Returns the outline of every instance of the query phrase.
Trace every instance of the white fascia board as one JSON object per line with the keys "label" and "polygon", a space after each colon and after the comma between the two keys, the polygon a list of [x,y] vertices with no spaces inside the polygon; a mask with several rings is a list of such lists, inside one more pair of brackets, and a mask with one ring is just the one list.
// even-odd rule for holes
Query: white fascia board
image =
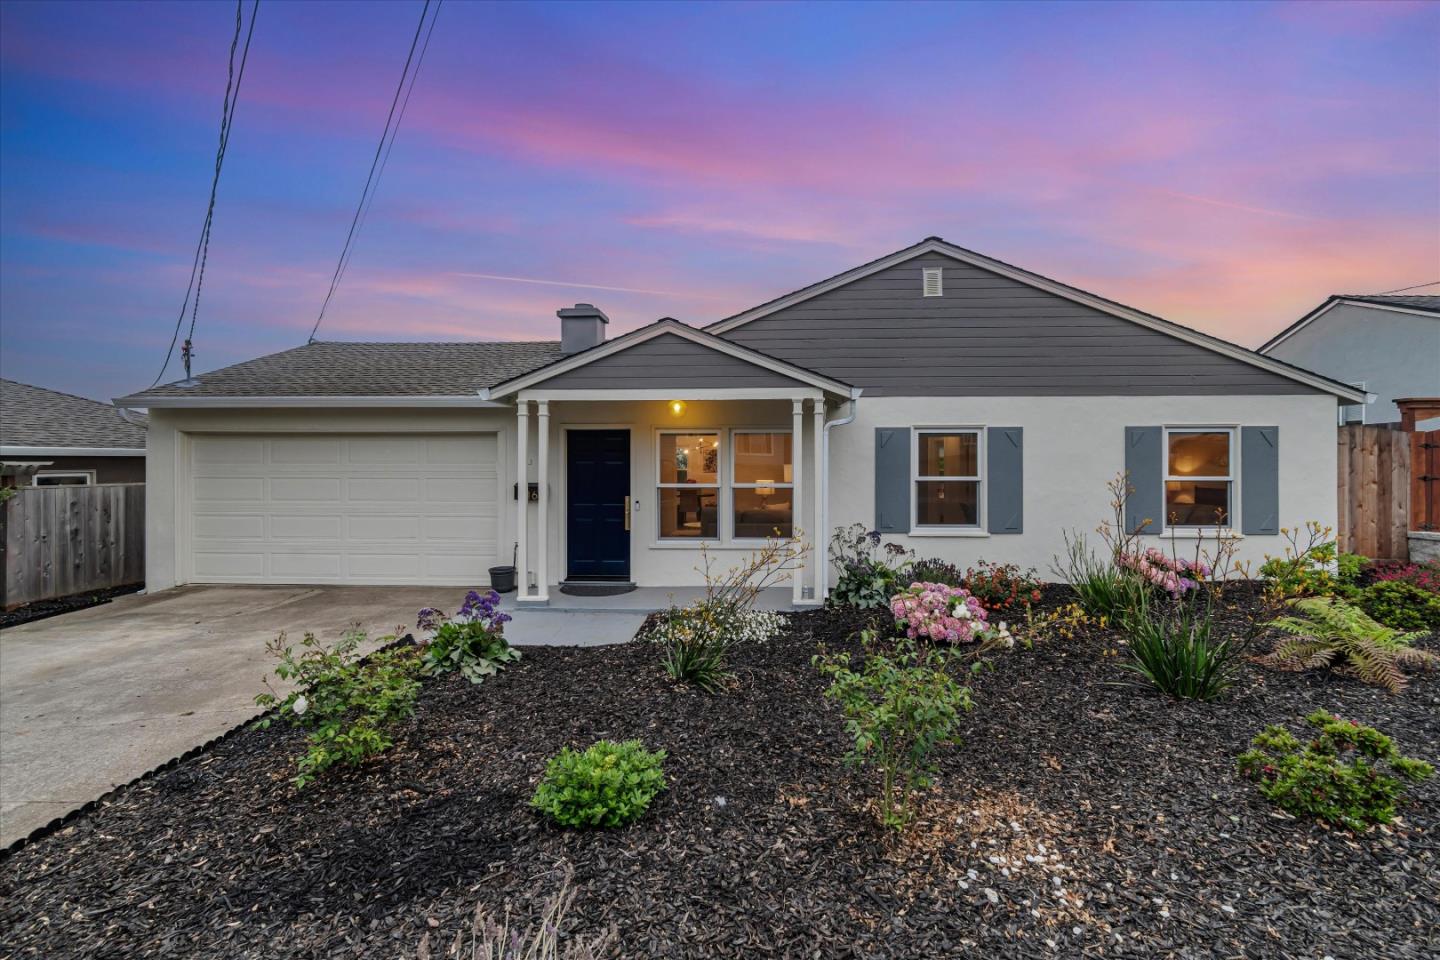
{"label": "white fascia board", "polygon": [[[504,397],[526,390],[553,377],[579,368],[666,334],[673,334],[696,344],[733,357],[807,385],[847,397],[851,389],[850,385],[806,370],[674,320],[663,320],[521,376],[482,393],[488,399]],[[572,396],[584,391],[567,391]],[[774,390],[767,395],[778,396]],[[630,391],[632,395],[645,391]],[[674,397],[673,391],[667,395]]]}
{"label": "white fascia board", "polygon": [[566,390],[562,389],[547,390],[542,387],[521,390],[516,398],[520,401],[663,401],[787,400],[823,399],[825,393],[818,388],[799,386],[792,388],[722,388],[705,389],[691,388],[647,389],[603,388]]}
{"label": "white fascia board", "polygon": [[146,455],[146,448],[70,447],[52,447],[0,445],[0,456],[36,457],[142,457]]}
{"label": "white fascia board", "polygon": [[162,397],[142,399],[120,398],[115,401],[115,405],[129,409],[276,408],[384,408],[424,408],[447,407],[497,408],[505,405],[490,402],[478,394],[465,396],[376,396],[244,397]]}
{"label": "white fascia board", "polygon": [[1435,311],[1397,305],[1373,303],[1365,300],[1340,297],[1331,299],[1258,348],[1258,352],[1266,354],[1337,306],[1343,305],[1423,317],[1440,320],[1440,316]]}
{"label": "white fascia board", "polygon": [[1354,402],[1362,402],[1362,393],[1228,342],[1114,303],[1094,295],[938,240],[929,240],[813,286],[709,326],[706,332],[722,335],[742,325],[927,253],[938,253],[1162,333]]}

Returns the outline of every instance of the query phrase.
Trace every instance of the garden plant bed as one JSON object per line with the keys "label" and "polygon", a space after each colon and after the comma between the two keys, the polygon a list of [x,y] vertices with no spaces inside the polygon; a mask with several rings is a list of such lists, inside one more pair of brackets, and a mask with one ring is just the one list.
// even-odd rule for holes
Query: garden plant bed
{"label": "garden plant bed", "polygon": [[80,610],[110,602],[114,598],[138,592],[144,588],[144,584],[132,584],[23,604],[11,610],[0,611],[0,629],[12,627],[25,623]]}
{"label": "garden plant bed", "polygon": [[[869,785],[840,761],[849,743],[810,660],[818,644],[854,649],[859,613],[831,610],[793,615],[781,639],[735,651],[732,689],[710,697],[668,679],[648,644],[595,648],[526,648],[523,659],[478,687],[455,676],[428,681],[395,750],[358,772],[338,771],[298,794],[288,782],[302,738],[283,726],[233,737],[171,771],[121,791],[109,804],[0,862],[0,957],[410,957],[426,931],[444,945],[479,903],[529,919],[562,861],[574,865],[576,898],[566,928],[592,934],[613,923],[620,938],[614,957],[1185,957],[1422,958],[1440,951],[1440,777],[1417,786],[1396,824],[1358,836],[1290,818],[1235,773],[1234,758],[1266,723],[1290,723],[1319,707],[1382,729],[1411,756],[1440,760],[1440,674],[1421,675],[1398,697],[1336,675],[1275,673],[1247,665],[1242,682],[1217,703],[1178,702],[1129,684],[1113,632],[1094,630],[997,655],[994,670],[974,678],[976,710],[965,719],[965,744],[940,751],[942,771],[913,831],[901,840],[881,829],[865,807]],[[600,738],[637,738],[666,752],[670,787],[636,825],[604,832],[563,831],[543,823],[527,806],[546,760],[566,745],[583,747]]]}

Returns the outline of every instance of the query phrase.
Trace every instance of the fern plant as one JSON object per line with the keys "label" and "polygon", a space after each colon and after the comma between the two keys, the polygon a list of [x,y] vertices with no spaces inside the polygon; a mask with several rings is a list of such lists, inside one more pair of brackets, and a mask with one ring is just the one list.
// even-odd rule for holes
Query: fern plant
{"label": "fern plant", "polygon": [[1272,668],[1297,671],[1319,667],[1335,667],[1369,684],[1381,686],[1393,693],[1401,691],[1406,684],[1405,668],[1424,668],[1440,663],[1440,656],[1411,646],[1424,632],[1404,632],[1383,626],[1357,607],[1333,597],[1313,597],[1291,601],[1292,613],[1274,619],[1269,625],[1289,635],[1259,662]]}

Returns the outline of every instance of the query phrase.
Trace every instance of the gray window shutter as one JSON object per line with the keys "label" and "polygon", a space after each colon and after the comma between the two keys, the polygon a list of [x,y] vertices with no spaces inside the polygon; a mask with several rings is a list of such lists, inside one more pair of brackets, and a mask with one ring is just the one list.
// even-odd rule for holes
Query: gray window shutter
{"label": "gray window shutter", "polygon": [[909,428],[875,428],[875,530],[884,533],[910,533],[911,449]]}
{"label": "gray window shutter", "polygon": [[1241,465],[1240,480],[1240,511],[1241,533],[1248,535],[1279,534],[1279,480],[1278,427],[1274,426],[1241,427],[1240,447]]}
{"label": "gray window shutter", "polygon": [[[1125,468],[1133,491],[1128,498],[1125,519],[1127,533],[1140,529],[1145,533],[1159,533],[1164,523],[1164,452],[1162,448],[1163,429],[1159,426],[1125,427]],[[1140,527],[1141,523],[1148,520],[1144,527]]]}
{"label": "gray window shutter", "polygon": [[990,427],[987,431],[986,509],[988,530],[993,534],[1018,534],[1023,532],[1023,430],[1019,427]]}

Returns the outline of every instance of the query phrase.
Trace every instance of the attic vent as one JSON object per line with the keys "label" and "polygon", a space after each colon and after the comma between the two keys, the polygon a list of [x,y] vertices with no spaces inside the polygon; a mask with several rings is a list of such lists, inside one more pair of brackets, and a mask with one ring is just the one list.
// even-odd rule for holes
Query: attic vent
{"label": "attic vent", "polygon": [[943,297],[942,268],[923,268],[923,297]]}

